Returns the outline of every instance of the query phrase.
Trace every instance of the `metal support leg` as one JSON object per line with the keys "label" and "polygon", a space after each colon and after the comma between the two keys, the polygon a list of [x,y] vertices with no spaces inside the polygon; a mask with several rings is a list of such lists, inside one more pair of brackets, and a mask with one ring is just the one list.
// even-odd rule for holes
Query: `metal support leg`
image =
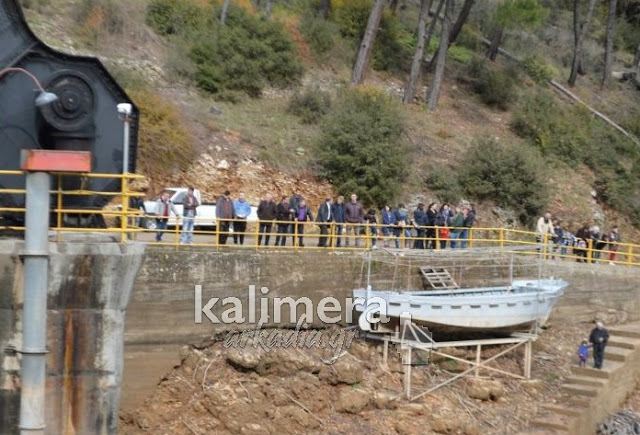
{"label": "metal support leg", "polygon": [[411,374],[412,348],[408,347],[403,354],[404,383],[405,391],[405,395],[408,401],[411,399]]}
{"label": "metal support leg", "polygon": [[481,344],[477,344],[476,349],[476,367],[474,372],[474,376],[477,377],[479,376],[479,372],[481,361]]}
{"label": "metal support leg", "polygon": [[49,194],[50,180],[49,174],[44,172],[33,172],[26,175],[26,192],[24,274],[23,330],[21,380],[21,401],[19,426],[22,434],[43,434],[45,426],[45,379],[46,329],[48,274],[48,235],[50,200]]}
{"label": "metal support leg", "polygon": [[388,339],[384,339],[383,343],[383,365],[385,368],[388,367],[388,353],[389,341]]}
{"label": "metal support leg", "polygon": [[524,370],[524,377],[527,379],[531,379],[531,375],[532,353],[532,341],[530,340],[525,343]]}

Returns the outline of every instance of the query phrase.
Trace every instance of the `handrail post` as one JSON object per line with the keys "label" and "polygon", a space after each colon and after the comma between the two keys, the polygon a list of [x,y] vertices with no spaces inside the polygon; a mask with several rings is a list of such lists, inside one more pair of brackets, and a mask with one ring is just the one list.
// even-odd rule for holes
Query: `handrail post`
{"label": "handrail post", "polygon": [[593,240],[591,239],[590,238],[587,242],[587,262],[590,263],[592,262],[593,252],[592,253],[593,245]]}
{"label": "handrail post", "polygon": [[216,224],[214,234],[214,246],[216,247],[216,251],[219,251],[219,244],[220,224],[220,220],[222,219],[217,218],[216,220]]}
{"label": "handrail post", "polygon": [[469,241],[468,239],[469,248],[473,248],[473,228],[471,227],[469,227],[468,231],[468,235]]}
{"label": "handrail post", "polygon": [[293,232],[294,238],[293,242],[294,250],[297,251],[298,249],[298,226],[299,222],[298,220],[294,220],[294,234]]}
{"label": "handrail post", "polygon": [[633,245],[630,244],[628,247],[627,258],[627,263],[628,265],[632,265],[633,261]]}
{"label": "handrail post", "polygon": [[548,235],[545,233],[542,238],[542,245],[541,249],[542,253],[542,257],[545,261],[547,258],[547,247]]}
{"label": "handrail post", "polygon": [[[260,220],[258,220],[254,232],[254,248],[257,252],[258,249],[259,251],[260,245],[258,241],[260,237]],[[265,238],[266,240],[266,236],[265,234]]]}
{"label": "handrail post", "polygon": [[365,250],[371,248],[371,242],[370,238],[371,236],[370,223],[368,222],[365,227]]}
{"label": "handrail post", "polygon": [[121,181],[121,191],[122,209],[120,217],[121,229],[121,243],[125,243],[127,238],[128,220],[128,198],[127,194],[128,190],[128,180],[126,176],[122,176]]}
{"label": "handrail post", "polygon": [[329,229],[330,241],[330,247],[332,251],[335,251],[336,239],[335,235],[335,231],[336,227],[335,222],[331,221]]}
{"label": "handrail post", "polygon": [[504,229],[502,226],[499,231],[499,237],[500,247],[503,248],[504,248]]}
{"label": "handrail post", "polygon": [[434,249],[439,250],[440,248],[440,227],[436,226],[435,229],[435,244]]}
{"label": "handrail post", "polygon": [[61,174],[57,174],[58,187],[57,190],[57,206],[58,212],[57,210],[56,237],[56,241],[59,243],[61,239],[61,235],[60,233],[62,222],[62,180]]}

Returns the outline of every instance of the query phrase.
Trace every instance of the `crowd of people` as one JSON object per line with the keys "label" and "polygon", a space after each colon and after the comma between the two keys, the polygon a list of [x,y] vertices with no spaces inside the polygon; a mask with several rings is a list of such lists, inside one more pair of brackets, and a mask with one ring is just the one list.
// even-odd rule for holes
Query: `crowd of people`
{"label": "crowd of people", "polygon": [[[394,207],[386,204],[380,211],[373,208],[365,209],[355,194],[351,194],[348,202],[341,194],[335,198],[328,197],[313,211],[300,192],[296,191],[292,196],[282,196],[278,202],[268,192],[257,206],[258,228],[257,244],[268,246],[275,235],[273,246],[285,246],[289,237],[293,246],[304,247],[305,225],[313,221],[319,228],[318,247],[349,247],[352,243],[356,248],[367,237],[371,248],[375,249],[381,240],[385,247],[424,249],[467,248],[470,230],[473,226],[476,218],[475,207],[471,204],[452,206],[433,202],[427,205],[420,203],[411,212],[403,202]],[[614,224],[609,232],[601,231],[598,225],[582,225],[574,233],[564,226],[562,219],[554,218],[548,212],[537,220],[536,231],[537,242],[553,244],[552,255],[565,256],[572,254],[581,262],[606,260],[614,264],[621,239],[619,227]],[[252,208],[241,191],[236,198],[231,198],[231,192],[227,190],[216,201],[216,219],[218,227],[218,244],[225,245],[231,235],[234,244],[244,245],[248,219]],[[193,227],[199,204],[194,194],[193,188],[189,188],[183,200],[181,243],[193,243]],[[166,192],[157,200],[157,241],[161,241],[170,213],[179,214]]]}
{"label": "crowd of people", "polygon": [[602,258],[602,254],[608,254],[608,261],[614,266],[621,239],[618,225],[613,225],[609,232],[602,231],[598,225],[591,225],[585,224],[581,226],[573,233],[563,225],[562,219],[552,217],[551,213],[547,212],[546,214],[538,219],[536,227],[537,238],[540,243],[545,239],[549,243],[553,243],[556,247],[556,251],[562,256],[568,255],[571,249],[573,255],[577,257],[577,262],[585,262],[589,261],[589,252],[591,252],[591,261],[596,261],[605,260],[606,258]]}
{"label": "crowd of people", "polygon": [[[293,245],[304,247],[305,223],[314,222],[319,228],[318,247],[348,247],[352,244],[357,248],[366,237],[374,250],[379,239],[387,247],[424,249],[445,248],[449,242],[452,248],[466,248],[470,229],[474,224],[476,212],[472,204],[452,207],[448,204],[439,205],[435,202],[428,205],[421,203],[411,213],[403,202],[395,208],[388,204],[378,211],[373,208],[366,210],[358,199],[356,194],[352,194],[347,203],[342,195],[335,198],[328,197],[317,207],[315,215],[300,192],[296,191],[291,197],[282,196],[277,203],[271,194],[266,194],[257,207],[258,227],[257,245],[269,246],[272,235],[275,235],[274,246],[285,246],[289,237]],[[239,193],[236,199],[231,197],[231,192],[227,190],[216,202],[216,214],[218,243],[225,245],[231,234],[234,244],[243,245],[246,234],[247,219],[251,212],[251,208],[243,193]],[[193,226],[199,204],[194,194],[193,188],[189,188],[183,202],[182,229],[180,243],[193,243]],[[157,202],[157,228],[156,241],[161,241],[171,212],[178,214],[168,195],[164,192]]]}

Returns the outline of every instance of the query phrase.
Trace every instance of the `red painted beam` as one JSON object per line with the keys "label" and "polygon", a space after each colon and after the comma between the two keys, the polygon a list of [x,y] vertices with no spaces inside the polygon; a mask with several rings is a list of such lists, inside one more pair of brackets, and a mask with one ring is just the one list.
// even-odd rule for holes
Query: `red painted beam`
{"label": "red painted beam", "polygon": [[87,151],[42,150],[38,149],[30,149],[26,150],[21,150],[21,169],[26,171],[51,172],[91,172],[91,153]]}

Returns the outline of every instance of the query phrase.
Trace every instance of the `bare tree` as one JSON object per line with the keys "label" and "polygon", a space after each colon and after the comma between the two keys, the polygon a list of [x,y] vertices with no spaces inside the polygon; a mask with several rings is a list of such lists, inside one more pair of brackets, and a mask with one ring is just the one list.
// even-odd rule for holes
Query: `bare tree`
{"label": "bare tree", "polygon": [[391,0],[390,3],[390,9],[393,15],[394,13],[394,16],[397,10],[399,1],[397,0]]}
{"label": "bare tree", "polygon": [[574,12],[573,20],[574,32],[574,46],[572,66],[570,75],[568,81],[569,86],[573,87],[577,78],[578,73],[581,66],[582,52],[583,42],[588,30],[589,25],[592,17],[596,1],[597,0],[589,0],[587,11],[584,23],[581,26],[579,17],[580,13],[580,0],[574,0],[573,6]]}
{"label": "bare tree", "polygon": [[415,89],[420,75],[427,33],[426,32],[426,26],[429,13],[433,0],[421,0],[421,5],[418,24],[418,36],[416,48],[413,59],[409,80],[406,87],[402,103],[407,104],[413,101],[415,94]]}
{"label": "bare tree", "polygon": [[[454,43],[458,36],[460,32],[470,13],[471,9],[475,2],[475,0],[465,0],[461,10],[454,24],[449,33],[449,39],[448,46],[450,46]],[[439,48],[432,58],[428,67],[429,70],[432,71],[434,67],[435,61],[438,56]]]}
{"label": "bare tree", "polygon": [[475,0],[465,0],[461,10],[450,32],[449,37],[449,45],[454,44],[457,38],[468,18],[471,10],[474,4],[475,4]]}
{"label": "bare tree", "polygon": [[230,3],[230,0],[224,0],[220,19],[220,23],[223,25],[225,25],[226,20]]}
{"label": "bare tree", "polygon": [[454,0],[445,0],[445,12],[441,32],[439,49],[435,72],[432,84],[427,93],[427,103],[430,110],[434,110],[436,108],[439,97],[441,84],[443,79],[448,45],[449,34],[451,26],[451,19],[453,12],[454,4]]}
{"label": "bare tree", "polygon": [[640,42],[637,47],[636,52],[633,63],[633,65],[636,70],[636,71],[640,71]]}
{"label": "bare tree", "polygon": [[445,3],[445,0],[440,0],[436,9],[436,14],[428,13],[433,16],[428,28],[426,37],[425,46],[428,49],[430,42],[432,37],[435,32],[435,28],[439,18],[440,18],[440,14]]}
{"label": "bare tree", "polygon": [[324,19],[328,19],[331,8],[331,0],[321,0],[318,10],[318,16],[322,17]]}
{"label": "bare tree", "polygon": [[364,79],[365,73],[368,66],[371,54],[384,8],[388,0],[376,0],[376,1],[369,16],[367,26],[358,53],[351,80],[352,84],[360,84]]}
{"label": "bare tree", "polygon": [[606,27],[605,55],[603,76],[601,86],[603,88],[608,86],[611,81],[613,58],[613,46],[615,34],[615,26],[616,16],[617,0],[609,0],[609,6],[608,17]]}

